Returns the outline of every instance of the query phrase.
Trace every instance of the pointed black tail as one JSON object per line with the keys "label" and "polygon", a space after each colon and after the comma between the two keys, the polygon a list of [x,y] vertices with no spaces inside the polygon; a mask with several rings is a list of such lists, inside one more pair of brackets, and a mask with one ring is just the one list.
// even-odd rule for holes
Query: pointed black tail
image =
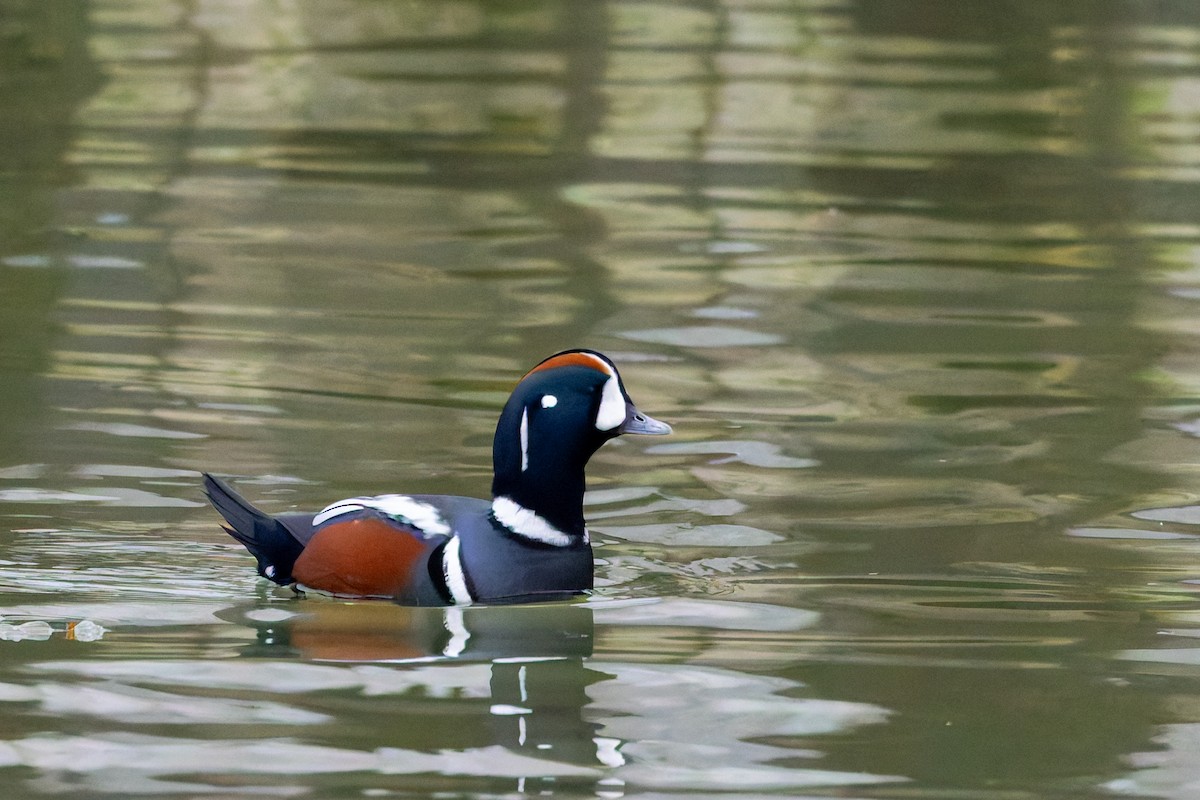
{"label": "pointed black tail", "polygon": [[242,544],[256,559],[259,574],[281,585],[287,585],[293,582],[291,573],[295,562],[305,546],[280,521],[259,510],[238,494],[228,484],[205,472],[203,476],[205,492],[210,501],[228,524],[223,527],[231,536]]}

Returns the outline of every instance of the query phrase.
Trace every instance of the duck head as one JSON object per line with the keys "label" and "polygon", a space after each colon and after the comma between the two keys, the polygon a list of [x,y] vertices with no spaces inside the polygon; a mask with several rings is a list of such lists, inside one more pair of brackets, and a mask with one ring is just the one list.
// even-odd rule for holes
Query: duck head
{"label": "duck head", "polygon": [[493,514],[500,524],[521,536],[560,546],[587,541],[582,505],[585,484],[584,469],[590,457],[604,442],[626,433],[658,435],[671,433],[671,427],[640,412],[631,400],[612,361],[598,352],[581,349],[561,352],[547,358],[525,374],[512,393],[500,417],[494,439]]}

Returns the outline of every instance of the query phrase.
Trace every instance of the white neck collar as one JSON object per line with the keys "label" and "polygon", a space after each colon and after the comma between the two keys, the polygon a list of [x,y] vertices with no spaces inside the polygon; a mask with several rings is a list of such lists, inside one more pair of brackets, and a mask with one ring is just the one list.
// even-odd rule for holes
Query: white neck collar
{"label": "white neck collar", "polygon": [[[492,513],[497,522],[519,537],[544,544],[559,547],[569,546],[577,542],[576,538],[560,530],[535,512],[522,506],[507,496],[495,497],[492,503]],[[589,538],[585,528],[583,542],[588,544]]]}

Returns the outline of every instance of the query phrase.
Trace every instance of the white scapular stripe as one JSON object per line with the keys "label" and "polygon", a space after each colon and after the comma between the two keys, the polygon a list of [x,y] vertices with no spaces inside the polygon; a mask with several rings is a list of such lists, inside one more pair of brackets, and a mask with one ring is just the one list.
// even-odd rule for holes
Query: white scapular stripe
{"label": "white scapular stripe", "polygon": [[626,404],[616,375],[608,377],[603,388],[600,406],[598,410],[595,424],[598,429],[604,431],[612,430],[625,421],[626,417]]}
{"label": "white scapular stripe", "polygon": [[319,525],[337,516],[369,508],[401,520],[417,528],[427,535],[450,535],[451,529],[434,506],[405,495],[391,494],[372,497],[359,497],[342,500],[328,506],[315,516],[312,525]]}
{"label": "white scapular stripe", "polygon": [[[507,497],[496,497],[492,504],[493,515],[497,521],[516,535],[535,541],[555,546],[567,546],[573,543],[572,537],[557,528],[533,511],[524,507]],[[588,541],[587,531],[585,531],[584,542]]]}
{"label": "white scapular stripe", "polygon": [[457,536],[452,536],[443,550],[443,570],[448,590],[456,604],[471,604],[474,600],[468,588],[460,554],[461,542]]}
{"label": "white scapular stripe", "polygon": [[523,409],[520,427],[521,465],[521,472],[527,471],[529,462],[528,447],[528,408]]}

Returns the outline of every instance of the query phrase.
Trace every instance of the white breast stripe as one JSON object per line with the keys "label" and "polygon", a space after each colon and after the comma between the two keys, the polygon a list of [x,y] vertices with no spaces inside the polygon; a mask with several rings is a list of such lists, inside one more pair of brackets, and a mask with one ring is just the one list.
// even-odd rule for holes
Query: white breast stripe
{"label": "white breast stripe", "polygon": [[523,409],[520,427],[521,463],[521,472],[527,471],[529,461],[528,450],[528,408]]}
{"label": "white breast stripe", "polygon": [[374,509],[414,526],[427,535],[450,535],[451,529],[434,506],[405,495],[391,494],[372,497],[360,497],[339,501],[327,507],[314,517],[313,525],[319,525],[337,516],[369,508]]}
{"label": "white breast stripe", "polygon": [[467,585],[460,552],[461,542],[457,536],[452,536],[443,550],[443,570],[448,590],[456,604],[470,604],[474,600]]}
{"label": "white breast stripe", "polygon": [[[497,521],[516,535],[535,541],[559,547],[571,545],[574,541],[571,536],[561,531],[531,510],[525,508],[508,497],[498,497],[493,500],[492,507],[493,515]],[[588,542],[586,530],[582,541]]]}
{"label": "white breast stripe", "polygon": [[611,375],[604,384],[600,406],[598,410],[595,424],[598,429],[604,431],[612,430],[626,420],[626,404],[616,377]]}

